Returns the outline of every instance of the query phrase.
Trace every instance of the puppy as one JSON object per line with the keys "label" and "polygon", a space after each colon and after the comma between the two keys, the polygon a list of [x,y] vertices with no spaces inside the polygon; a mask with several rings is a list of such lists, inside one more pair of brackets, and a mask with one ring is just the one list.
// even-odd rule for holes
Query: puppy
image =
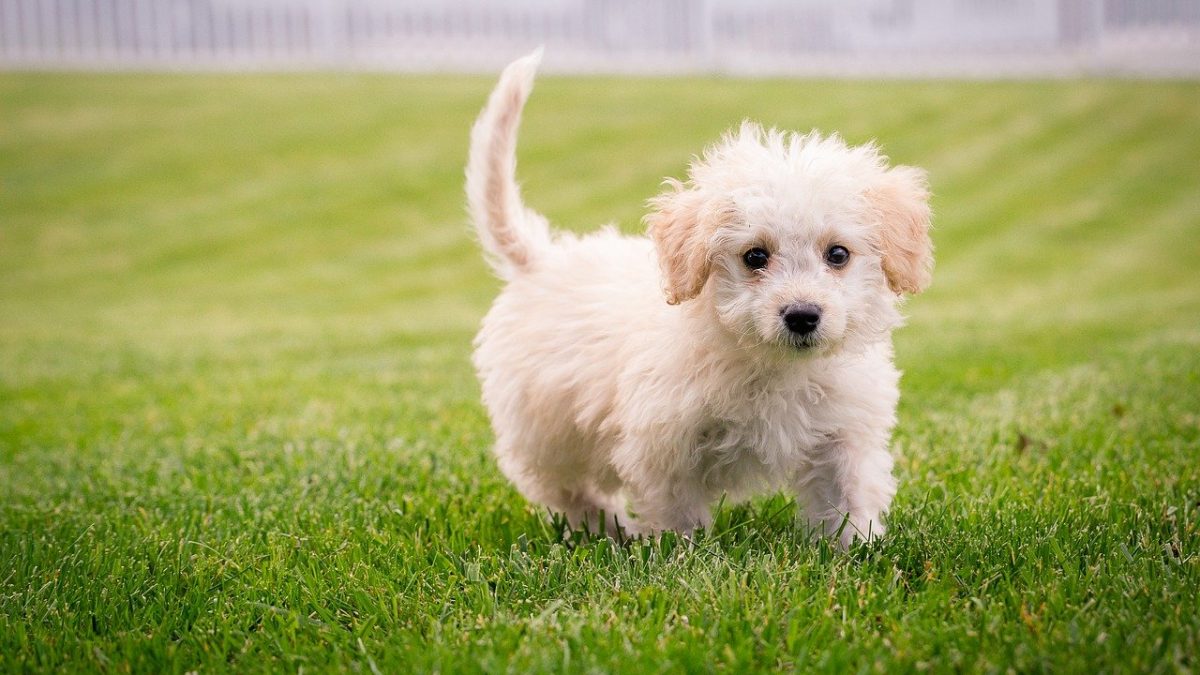
{"label": "puppy", "polygon": [[540,59],[540,50],[509,65],[472,130],[466,185],[469,209],[488,260],[505,284],[476,336],[474,360],[494,432],[499,467],[525,497],[566,515],[573,526],[636,535],[671,530],[686,533],[711,523],[710,505],[724,494],[737,501],[767,490],[787,490],[798,496],[811,531],[832,536],[841,547],[882,535],[882,518],[897,488],[888,446],[899,394],[890,333],[903,322],[897,307],[903,293],[917,293],[929,284],[932,264],[929,197],[924,171],[901,166],[891,168],[875,146],[848,147],[838,136],[797,135],[744,123],[692,162],[686,181],[668,180],[666,191],[650,200],[648,238],[624,236],[609,227],[585,236],[550,231],[547,220],[524,205],[514,178],[516,130]]}

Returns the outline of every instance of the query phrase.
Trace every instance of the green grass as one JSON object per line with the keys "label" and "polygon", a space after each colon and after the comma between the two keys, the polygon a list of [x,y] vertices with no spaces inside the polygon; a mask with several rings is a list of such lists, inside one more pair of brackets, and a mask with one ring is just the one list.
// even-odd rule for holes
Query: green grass
{"label": "green grass", "polygon": [[498,671],[849,670],[1196,671],[1200,633],[1200,84],[1115,82],[979,83],[542,79],[527,115],[520,153],[528,200],[562,226],[584,231],[608,220],[636,232],[644,201],[710,139],[745,116],[785,127],[837,129],[855,143],[878,137],[896,161],[928,167],[936,193],[936,286],[909,303],[910,324],[896,336],[904,392],[895,444],[901,485],[886,542],[843,555],[803,542],[786,496],[721,510],[715,527],[694,542],[572,542],[503,480],[489,455],[490,434],[468,358],[473,331],[497,289],[466,232],[460,187],[468,126],[491,85],[490,79],[363,76],[137,76],[0,74],[0,671]]}

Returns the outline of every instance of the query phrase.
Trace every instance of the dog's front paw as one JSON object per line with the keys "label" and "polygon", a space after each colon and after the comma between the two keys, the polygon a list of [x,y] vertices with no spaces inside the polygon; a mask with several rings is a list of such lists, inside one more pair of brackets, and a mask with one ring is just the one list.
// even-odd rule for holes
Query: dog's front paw
{"label": "dog's front paw", "polygon": [[868,519],[864,520],[856,519],[852,517],[843,530],[839,538],[839,545],[842,550],[848,550],[855,541],[860,541],[870,545],[882,538],[885,532],[885,527],[879,519],[872,520]]}

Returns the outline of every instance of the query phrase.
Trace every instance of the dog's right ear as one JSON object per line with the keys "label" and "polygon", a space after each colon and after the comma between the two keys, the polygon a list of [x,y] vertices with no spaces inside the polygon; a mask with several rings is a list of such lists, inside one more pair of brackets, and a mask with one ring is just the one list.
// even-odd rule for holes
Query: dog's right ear
{"label": "dog's right ear", "polygon": [[698,190],[685,188],[678,180],[667,179],[668,190],[650,200],[649,204],[653,211],[645,217],[649,235],[654,242],[663,279],[663,288],[668,304],[674,305],[696,297],[703,288],[711,269],[708,241],[713,228],[702,220],[704,199]]}

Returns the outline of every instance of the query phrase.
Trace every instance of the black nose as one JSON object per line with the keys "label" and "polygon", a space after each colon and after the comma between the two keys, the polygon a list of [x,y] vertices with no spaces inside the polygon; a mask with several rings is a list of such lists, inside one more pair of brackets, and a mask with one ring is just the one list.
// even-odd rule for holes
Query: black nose
{"label": "black nose", "polygon": [[790,331],[800,335],[806,335],[815,331],[820,322],[821,310],[819,306],[809,303],[799,303],[787,306],[781,312],[784,321]]}

